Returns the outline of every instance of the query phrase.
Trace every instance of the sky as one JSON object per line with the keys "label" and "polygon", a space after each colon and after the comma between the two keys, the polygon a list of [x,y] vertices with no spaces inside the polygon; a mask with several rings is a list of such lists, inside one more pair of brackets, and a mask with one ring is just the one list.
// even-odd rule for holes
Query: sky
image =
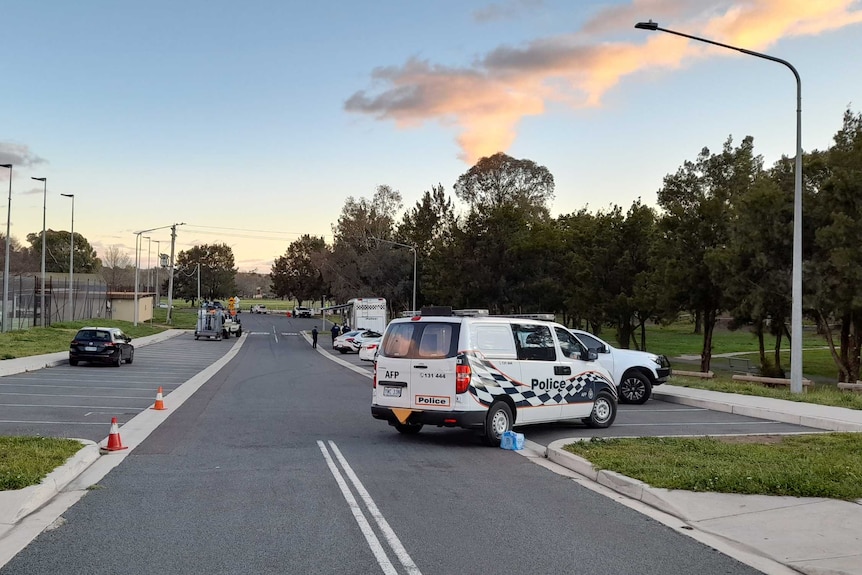
{"label": "sky", "polygon": [[[27,234],[49,229],[70,230],[74,195],[74,231],[84,236],[102,257],[108,246],[118,246],[133,258],[139,236],[141,267],[156,265],[157,253],[170,251],[170,226],[177,223],[176,252],[204,243],[231,245],[239,271],[269,272],[273,261],[304,233],[332,239],[332,230],[348,197],[371,199],[380,184],[400,191],[406,211],[437,184],[453,195],[454,182],[482,157],[501,152],[545,166],[555,177],[554,215],[630,207],[635,200],[653,206],[664,179],[706,147],[717,152],[729,137],[736,143],[750,135],[766,166],[795,153],[797,89],[792,70],[780,64],[662,32],[634,29],[636,22],[652,20],[665,28],[786,59],[800,72],[802,90],[802,144],[805,151],[828,149],[847,109],[862,111],[862,0],[455,0],[421,1],[167,0],[1,0],[0,21],[0,164],[11,163],[11,236],[25,244]],[[9,186],[9,169],[0,168],[0,192]]]}

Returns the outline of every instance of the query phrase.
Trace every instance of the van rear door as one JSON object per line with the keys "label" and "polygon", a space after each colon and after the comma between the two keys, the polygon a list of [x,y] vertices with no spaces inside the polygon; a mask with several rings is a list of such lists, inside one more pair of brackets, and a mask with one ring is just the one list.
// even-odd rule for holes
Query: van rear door
{"label": "van rear door", "polygon": [[429,321],[413,323],[417,328],[413,335],[413,344],[409,383],[409,389],[413,408],[432,411],[437,410],[449,411],[454,409],[456,390],[456,373],[458,342],[460,323]]}
{"label": "van rear door", "polygon": [[388,327],[385,333],[378,352],[375,369],[376,369],[377,385],[374,396],[377,405],[393,408],[406,408],[410,407],[411,356],[414,334],[417,330],[418,323],[409,322],[397,323],[392,322]]}

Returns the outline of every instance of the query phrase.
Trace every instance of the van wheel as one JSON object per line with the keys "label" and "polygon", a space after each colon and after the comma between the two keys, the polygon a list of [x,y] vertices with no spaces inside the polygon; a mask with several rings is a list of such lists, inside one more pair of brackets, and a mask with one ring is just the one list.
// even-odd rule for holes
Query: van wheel
{"label": "van wheel", "polygon": [[486,416],[484,428],[484,440],[487,445],[494,447],[499,447],[503,433],[512,429],[513,425],[513,420],[512,413],[508,405],[502,401],[497,401],[491,405]]}
{"label": "van wheel", "polygon": [[419,423],[408,423],[404,424],[400,423],[395,423],[394,426],[399,433],[407,435],[414,435],[419,433],[423,427],[423,424]]}
{"label": "van wheel", "polygon": [[607,428],[612,424],[616,417],[617,407],[616,403],[611,395],[606,391],[600,391],[596,397],[592,411],[589,417],[582,420],[588,427],[595,428]]}
{"label": "van wheel", "polygon": [[648,400],[651,395],[651,384],[647,377],[635,370],[624,375],[619,385],[619,395],[622,403],[635,404],[643,404]]}
{"label": "van wheel", "polygon": [[70,359],[69,361],[69,365],[72,366],[77,366],[79,362],[80,361],[76,360]]}

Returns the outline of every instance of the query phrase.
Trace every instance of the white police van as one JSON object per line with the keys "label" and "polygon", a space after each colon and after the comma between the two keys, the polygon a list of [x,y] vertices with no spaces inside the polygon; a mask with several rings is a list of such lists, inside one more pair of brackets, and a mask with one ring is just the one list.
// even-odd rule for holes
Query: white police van
{"label": "white police van", "polygon": [[424,425],[478,429],[490,446],[499,445],[502,434],[517,425],[579,419],[591,427],[604,428],[614,423],[617,407],[617,392],[609,373],[596,362],[596,353],[590,351],[563,326],[555,322],[523,316],[489,316],[482,310],[452,311],[450,307],[424,308],[418,317],[394,319],[387,327],[377,354],[372,395],[371,416],[388,422],[403,434],[417,434]]}

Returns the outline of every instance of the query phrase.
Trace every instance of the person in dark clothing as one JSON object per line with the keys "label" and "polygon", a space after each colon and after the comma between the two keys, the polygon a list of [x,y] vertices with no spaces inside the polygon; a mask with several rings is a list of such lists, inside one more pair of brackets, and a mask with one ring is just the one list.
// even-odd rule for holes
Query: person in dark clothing
{"label": "person in dark clothing", "polygon": [[340,329],[338,325],[334,324],[333,325],[331,329],[332,341],[333,348],[335,347],[334,342],[335,344],[335,340],[340,334]]}
{"label": "person in dark clothing", "polygon": [[318,335],[318,330],[316,326],[314,326],[312,330],[312,347],[315,348],[317,347]]}
{"label": "person in dark clothing", "polygon": [[350,329],[349,325],[346,323],[345,322],[342,326],[341,330],[342,334],[346,334]]}

